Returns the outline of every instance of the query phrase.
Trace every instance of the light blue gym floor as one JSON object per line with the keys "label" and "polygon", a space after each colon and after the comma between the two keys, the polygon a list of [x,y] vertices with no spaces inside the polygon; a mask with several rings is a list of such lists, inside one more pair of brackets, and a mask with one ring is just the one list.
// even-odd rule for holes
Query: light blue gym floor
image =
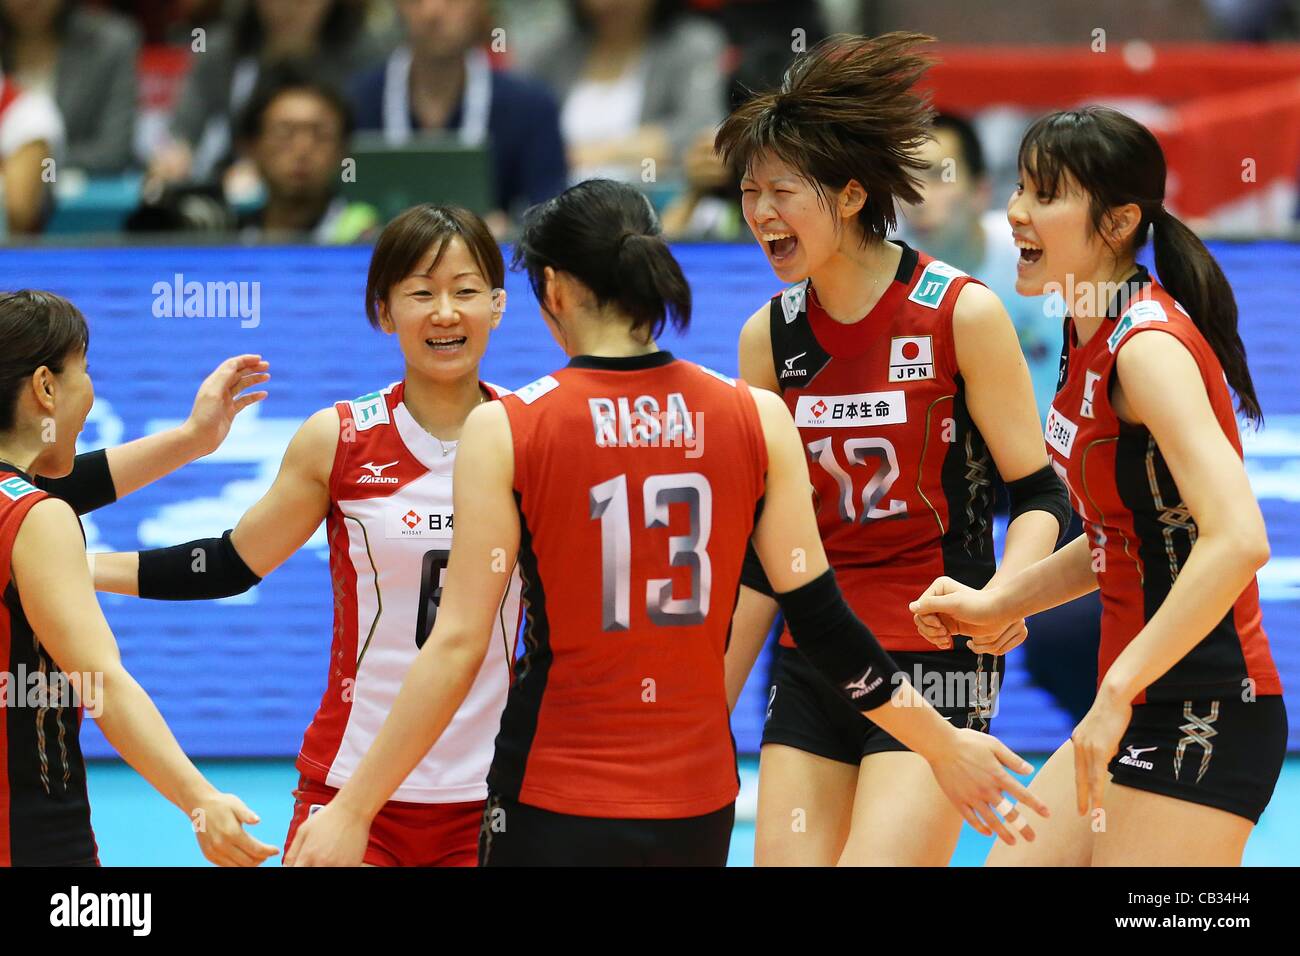
{"label": "light blue gym floor", "polygon": [[[89,765],[89,785],[93,823],[100,850],[101,862],[106,866],[205,866],[186,817],[169,804],[127,765],[116,761],[94,761]],[[270,760],[260,761],[200,761],[200,770],[219,788],[236,793],[263,819],[252,831],[267,843],[282,847],[292,808],[291,792],[299,778],[290,761]],[[1246,866],[1293,866],[1300,862],[1300,756],[1290,756],[1269,807],[1252,836],[1245,854]],[[752,820],[758,761],[748,758],[741,763],[743,789],[730,851],[729,866],[752,866],[754,831]],[[952,864],[960,866],[981,865],[992,841],[965,827]],[[1024,755],[1038,766],[1042,755]],[[277,865],[277,857],[267,865]]]}

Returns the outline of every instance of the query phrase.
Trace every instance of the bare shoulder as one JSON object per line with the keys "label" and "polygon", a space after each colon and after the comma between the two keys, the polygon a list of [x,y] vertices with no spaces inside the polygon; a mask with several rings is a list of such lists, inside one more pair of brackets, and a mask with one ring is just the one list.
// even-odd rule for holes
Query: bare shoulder
{"label": "bare shoulder", "polygon": [[984,285],[976,282],[967,282],[959,292],[953,309],[953,326],[955,332],[964,331],[976,332],[987,329],[993,325],[1005,323],[1010,327],[1010,317],[1000,298]]}

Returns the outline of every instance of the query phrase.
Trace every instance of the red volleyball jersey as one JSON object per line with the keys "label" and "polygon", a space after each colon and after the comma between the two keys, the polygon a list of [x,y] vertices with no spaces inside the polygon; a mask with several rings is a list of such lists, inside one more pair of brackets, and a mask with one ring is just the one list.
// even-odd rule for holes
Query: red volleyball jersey
{"label": "red volleyball jersey", "polygon": [[[903,253],[892,283],[870,313],[853,324],[838,323],[824,312],[808,279],[773,298],[769,315],[776,378],[808,452],[819,530],[830,563],[850,606],[888,650],[932,651],[936,648],[917,634],[909,606],[937,576],[946,575],[976,588],[985,585],[995,572],[992,526],[995,469],[986,445],[969,414],[953,345],[952,312],[961,288],[975,279],[902,243]],[[794,646],[787,627],[781,643]]]}
{"label": "red volleyball jersey", "polygon": [[575,357],[567,367],[502,398],[512,429],[515,466],[514,487],[521,514],[520,570],[526,623],[488,780],[491,789],[530,805],[571,815],[624,818],[682,818],[716,811],[735,799],[739,785],[725,693],[723,661],[745,548],[764,487],[767,457],[757,410],[746,384],[661,352],[626,358]]}
{"label": "red volleyball jersey", "polygon": [[[1102,566],[1098,578],[1103,609],[1098,680],[1163,603],[1195,543],[1197,528],[1150,431],[1119,420],[1110,402],[1110,387],[1118,353],[1135,335],[1155,330],[1174,336],[1190,352],[1199,367],[1215,416],[1239,457],[1242,451],[1232,398],[1217,356],[1182,307],[1142,269],[1121,292],[1090,340],[1079,344],[1073,321],[1067,323],[1067,348],[1061,383],[1046,421],[1046,440],[1053,465],[1068,484],[1074,508],[1080,514]],[[1133,703],[1240,694],[1252,680],[1255,695],[1281,694],[1281,686],[1263,627],[1257,584],[1253,579],[1223,619],[1181,660],[1140,694]]]}

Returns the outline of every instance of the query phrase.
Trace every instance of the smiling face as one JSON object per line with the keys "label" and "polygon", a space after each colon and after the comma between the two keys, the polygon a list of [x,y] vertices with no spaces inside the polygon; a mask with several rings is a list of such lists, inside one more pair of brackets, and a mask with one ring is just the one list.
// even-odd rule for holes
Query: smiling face
{"label": "smiling face", "polygon": [[1008,204],[1008,220],[1021,257],[1017,265],[1016,291],[1023,296],[1036,296],[1048,291],[1070,288],[1108,272],[1114,256],[1092,226],[1089,197],[1070,173],[1063,171],[1058,195],[1052,196],[1042,192],[1028,170],[1022,167],[1019,180]]}
{"label": "smiling face", "polygon": [[42,410],[41,435],[46,446],[30,466],[33,474],[54,478],[65,476],[71,472],[76,454],[76,440],[83,429],[94,400],[94,389],[88,370],[85,351],[76,351],[66,358],[61,372],[37,372],[36,386]]}
{"label": "smiling face", "polygon": [[385,332],[397,335],[409,373],[421,374],[436,382],[450,383],[470,375],[476,376],[492,330],[500,323],[505,301],[504,289],[494,290],[462,238],[452,236],[443,248],[439,243],[427,250],[412,273],[395,284],[378,304],[380,326]]}
{"label": "smiling face", "polygon": [[802,280],[815,272],[838,252],[853,230],[853,219],[865,199],[865,193],[853,182],[838,192],[827,190],[825,199],[797,170],[767,152],[758,154],[741,181],[743,213],[751,231],[762,247],[776,275],[788,284]]}

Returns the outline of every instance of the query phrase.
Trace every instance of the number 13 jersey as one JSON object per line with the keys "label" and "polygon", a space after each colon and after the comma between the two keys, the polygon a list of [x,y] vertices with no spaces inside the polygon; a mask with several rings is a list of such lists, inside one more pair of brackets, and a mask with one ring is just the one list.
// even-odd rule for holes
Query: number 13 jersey
{"label": "number 13 jersey", "polygon": [[[396,383],[379,392],[336,405],[341,427],[330,479],[331,504],[326,524],[334,599],[334,628],[327,688],[300,750],[296,767],[309,778],[338,789],[349,779],[386,720],[405,676],[434,624],[454,526],[452,487],[454,445],[447,449],[417,423],[403,402],[404,383]],[[487,771],[509,681],[509,663],[519,622],[519,576],[512,571],[485,658],[465,700],[439,740],[394,793],[392,800],[417,803],[458,803],[485,799]],[[499,398],[506,390],[479,383],[487,393]]]}
{"label": "number 13 jersey", "polygon": [[717,811],[736,799],[738,780],[725,691],[723,659],[745,550],[764,485],[768,459],[757,409],[748,386],[662,352],[623,358],[575,357],[568,366],[503,398],[514,447],[514,485],[521,521],[520,557],[525,615],[522,643],[489,777],[490,789],[525,804],[569,815],[615,818],[687,818]]}
{"label": "number 13 jersey", "polygon": [[[871,312],[853,324],[838,323],[825,313],[807,279],[773,298],[770,308],[771,340],[776,378],[808,453],[819,532],[847,602],[888,650],[932,652],[936,648],[918,635],[908,607],[937,576],[946,575],[973,587],[986,585],[995,569],[991,527],[995,469],[985,443],[971,418],[953,344],[952,311],[962,287],[975,279],[898,241],[904,252],[893,280]],[[793,646],[787,627],[781,644]]]}

